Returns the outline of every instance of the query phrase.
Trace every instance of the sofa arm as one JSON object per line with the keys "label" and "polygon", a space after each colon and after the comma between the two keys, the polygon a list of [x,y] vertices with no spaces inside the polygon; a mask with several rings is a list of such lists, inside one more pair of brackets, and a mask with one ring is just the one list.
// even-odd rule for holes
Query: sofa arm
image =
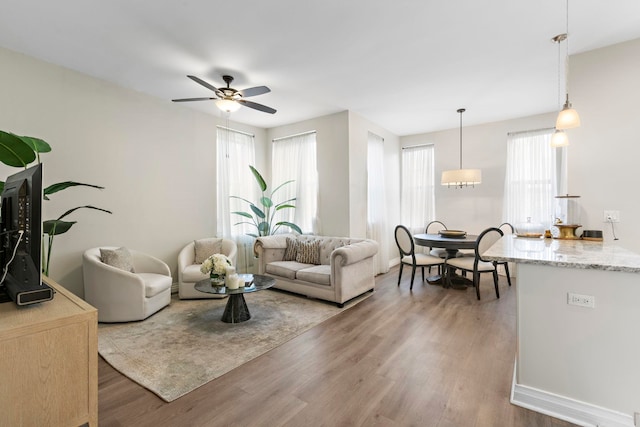
{"label": "sofa arm", "polygon": [[286,249],[286,237],[295,238],[295,235],[291,234],[276,234],[278,235],[264,236],[256,238],[254,245],[254,252],[257,256],[266,249]]}
{"label": "sofa arm", "polygon": [[356,263],[367,258],[372,257],[378,252],[379,245],[376,241],[367,239],[359,242],[337,248],[331,253],[331,264],[333,265],[344,266]]}

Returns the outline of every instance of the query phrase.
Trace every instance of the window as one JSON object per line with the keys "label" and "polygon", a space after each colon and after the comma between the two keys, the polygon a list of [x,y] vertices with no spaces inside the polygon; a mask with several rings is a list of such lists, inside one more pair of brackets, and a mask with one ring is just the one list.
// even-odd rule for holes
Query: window
{"label": "window", "polygon": [[434,145],[422,145],[421,146],[407,147],[402,149],[401,206],[401,222],[413,233],[424,232],[427,223],[435,218],[434,169]]}
{"label": "window", "polygon": [[556,203],[554,197],[565,192],[566,184],[566,148],[553,148],[550,144],[554,129],[543,129],[534,131],[527,131],[509,134],[507,142],[507,156],[505,180],[503,220],[514,224],[526,222],[529,217],[533,223],[539,223],[548,228],[553,220]]}
{"label": "window", "polygon": [[379,248],[378,252],[374,258],[374,272],[377,274],[389,271],[389,229],[387,221],[387,214],[386,210],[387,206],[385,194],[384,139],[379,136],[369,132],[368,137],[367,170],[367,231],[366,229],[367,238],[375,240],[379,243]]}
{"label": "window", "polygon": [[257,186],[248,166],[255,164],[255,152],[253,135],[221,127],[217,127],[217,236],[234,239],[238,244],[238,254],[236,266],[239,272],[250,272],[253,265],[253,256],[252,252],[253,240],[247,233],[257,233],[255,228],[247,224],[233,225],[243,220],[239,216],[230,214],[235,211],[248,211],[249,207],[246,203],[228,196],[238,196],[254,202],[257,198]]}
{"label": "window", "polygon": [[317,215],[318,181],[316,153],[316,131],[275,139],[272,145],[272,181],[271,190],[276,189],[280,185],[288,181],[294,181],[278,189],[274,197],[274,203],[276,203],[295,198],[295,209],[281,209],[277,214],[275,222],[284,221],[292,222],[299,226],[304,233],[317,233]]}

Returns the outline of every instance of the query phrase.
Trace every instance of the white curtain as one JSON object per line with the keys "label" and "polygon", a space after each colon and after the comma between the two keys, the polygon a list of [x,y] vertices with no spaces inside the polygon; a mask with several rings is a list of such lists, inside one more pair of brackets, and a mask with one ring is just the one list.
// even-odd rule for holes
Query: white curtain
{"label": "white curtain", "polygon": [[254,272],[253,238],[246,233],[258,234],[257,229],[247,224],[234,225],[249,219],[230,213],[236,211],[251,212],[248,203],[229,197],[238,196],[251,201],[257,201],[258,193],[258,187],[248,165],[255,165],[255,159],[254,136],[224,127],[218,127],[217,132],[217,236],[235,240],[238,245],[238,254],[236,267],[238,272]]}
{"label": "white curtain", "polygon": [[[275,222],[282,221],[288,221],[298,225],[305,234],[316,234],[320,233],[317,215],[318,207],[318,179],[316,155],[316,132],[311,132],[273,140],[272,145],[272,183],[269,187],[272,191],[285,182],[292,180],[293,182],[285,185],[276,191],[273,202],[277,203],[294,198],[295,209],[282,209],[277,213]],[[290,228],[280,228],[277,232],[289,232]]]}
{"label": "white curtain", "polygon": [[424,233],[427,224],[435,218],[434,157],[434,145],[423,145],[421,146],[407,147],[402,149],[401,198],[401,222],[413,233]]}
{"label": "white curtain", "polygon": [[367,214],[367,238],[377,241],[379,245],[379,250],[374,259],[374,272],[377,274],[389,271],[389,236],[391,234],[387,219],[385,189],[384,144],[383,138],[370,132],[368,138],[367,169],[368,182],[367,193],[368,197]]}
{"label": "white curtain", "polygon": [[507,142],[507,156],[505,180],[503,221],[515,224],[526,222],[530,218],[531,222],[541,224],[548,229],[554,218],[554,213],[557,202],[554,197],[564,192],[566,188],[566,148],[553,148],[550,144],[554,129],[544,129],[540,130],[520,132],[509,134]]}

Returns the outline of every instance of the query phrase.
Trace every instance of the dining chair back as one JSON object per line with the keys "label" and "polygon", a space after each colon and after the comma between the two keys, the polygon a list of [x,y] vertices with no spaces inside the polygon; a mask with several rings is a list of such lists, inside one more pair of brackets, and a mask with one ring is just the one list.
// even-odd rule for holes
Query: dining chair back
{"label": "dining chair back", "polygon": [[498,228],[492,227],[484,230],[477,238],[474,250],[474,257],[461,257],[448,259],[445,264],[445,272],[447,275],[447,280],[450,281],[451,279],[452,270],[459,269],[463,271],[468,271],[473,273],[473,285],[476,290],[477,299],[480,300],[479,281],[480,283],[480,274],[489,272],[493,274],[494,285],[497,298],[500,298],[498,285],[497,262],[484,259],[482,254],[503,236],[503,232]]}
{"label": "dining chair back", "polygon": [[394,232],[396,244],[398,248],[400,257],[400,264],[398,282],[399,287],[401,279],[404,264],[412,266],[412,271],[410,289],[412,289],[415,275],[415,271],[417,267],[421,267],[422,273],[422,280],[425,281],[424,270],[425,265],[428,267],[436,265],[440,265],[445,261],[441,258],[421,253],[416,253],[415,248],[415,244],[413,237],[408,228],[402,225],[397,225]]}
{"label": "dining chair back", "polygon": [[[503,222],[498,228],[502,230],[505,236],[511,234],[515,234],[515,229],[513,225],[507,222]],[[509,268],[509,262],[503,261],[498,261],[497,264],[499,266],[503,266],[504,272],[507,278],[508,284],[511,287],[511,280]]]}
{"label": "dining chair back", "polygon": [[[437,220],[433,220],[426,225],[425,232],[427,234],[436,234],[440,231],[447,230],[446,225],[442,222]],[[436,257],[445,258],[447,257],[447,253],[445,249],[439,248],[429,247],[429,254]]]}

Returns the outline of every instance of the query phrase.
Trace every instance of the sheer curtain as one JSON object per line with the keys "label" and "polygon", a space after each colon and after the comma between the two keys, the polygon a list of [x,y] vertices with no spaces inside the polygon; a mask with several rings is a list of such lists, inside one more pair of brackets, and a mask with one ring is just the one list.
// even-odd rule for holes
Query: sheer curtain
{"label": "sheer curtain", "polygon": [[554,148],[549,145],[554,129],[533,130],[509,134],[507,142],[507,156],[504,195],[504,204],[503,221],[515,224],[526,222],[529,217],[533,223],[541,223],[548,229],[552,222],[556,203],[554,197],[565,192],[566,186],[566,148]]}
{"label": "sheer curtain", "polygon": [[[277,190],[274,196],[274,204],[295,198],[295,209],[283,209],[277,213],[275,222],[284,221],[292,222],[299,226],[305,234],[315,234],[320,233],[317,216],[318,194],[318,180],[316,154],[316,131],[282,138],[274,139],[272,145],[272,180],[271,191],[290,179],[294,181]],[[282,228],[277,232],[288,232],[289,228]]]}
{"label": "sheer curtain", "polygon": [[235,240],[238,245],[238,254],[236,267],[239,272],[254,272],[253,238],[245,233],[257,234],[257,229],[247,224],[233,225],[246,219],[236,215],[230,215],[235,211],[250,211],[248,204],[237,199],[231,199],[230,196],[238,196],[251,201],[257,200],[258,195],[257,186],[248,165],[255,165],[254,137],[252,135],[222,127],[217,127],[217,236]]}
{"label": "sheer curtain", "polygon": [[401,221],[413,234],[424,232],[427,224],[435,218],[434,157],[434,145],[422,145],[421,146],[407,147],[402,149],[401,200]]}
{"label": "sheer curtain", "polygon": [[387,219],[385,190],[384,163],[384,141],[382,137],[369,132],[368,137],[367,170],[368,183],[367,192],[367,238],[377,241],[379,245],[379,249],[374,259],[374,272],[377,274],[389,271],[389,237],[390,233]]}

